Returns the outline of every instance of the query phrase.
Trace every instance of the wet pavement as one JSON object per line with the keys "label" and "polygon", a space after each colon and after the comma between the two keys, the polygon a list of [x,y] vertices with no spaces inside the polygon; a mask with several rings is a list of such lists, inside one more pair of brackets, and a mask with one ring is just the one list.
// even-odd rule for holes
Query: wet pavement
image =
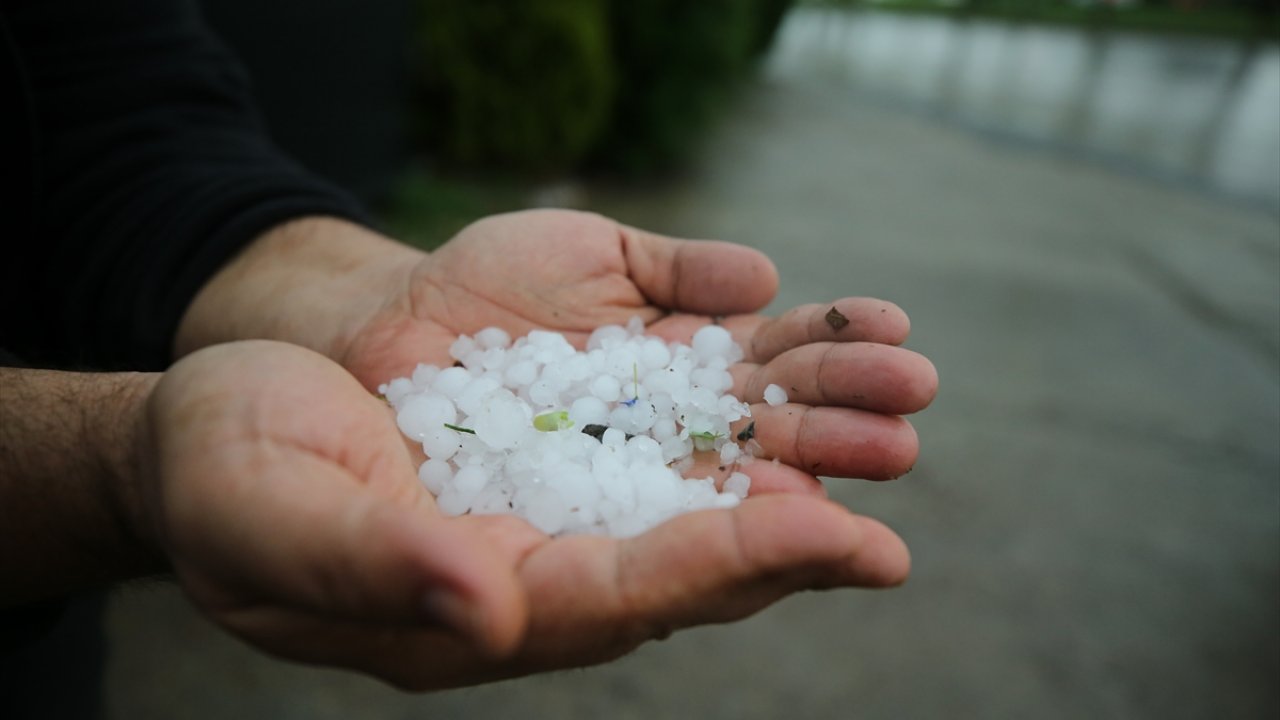
{"label": "wet pavement", "polygon": [[1129,171],[1138,171],[1244,199],[1280,213],[1280,48],[1273,42],[1137,34],[1103,30],[1084,32],[1074,29],[982,20],[959,21],[930,15],[806,10],[791,14],[769,68],[779,77],[796,78],[820,74],[833,90],[875,95],[1005,138],[1052,144],[1076,155],[1087,154]]}
{"label": "wet pavement", "polygon": [[833,592],[794,597],[742,624],[684,632],[605,667],[422,697],[404,695],[354,675],[287,665],[255,654],[198,620],[172,590],[136,589],[117,594],[108,617],[114,648],[107,681],[113,718],[734,718],[1260,718],[1280,712],[1280,217],[1264,208],[1112,167],[1053,146],[1017,141],[849,88],[845,79],[776,62],[759,88],[748,92],[689,177],[654,191],[588,191],[588,205],[633,224],[680,235],[732,239],[765,249],[779,261],[783,290],[774,309],[851,294],[883,296],[913,315],[911,347],[933,358],[943,381],[937,403],[916,420],[924,452],[913,474],[893,483],[829,482],[834,497],[895,527],[911,545],[916,563],[910,583],[890,592]]}

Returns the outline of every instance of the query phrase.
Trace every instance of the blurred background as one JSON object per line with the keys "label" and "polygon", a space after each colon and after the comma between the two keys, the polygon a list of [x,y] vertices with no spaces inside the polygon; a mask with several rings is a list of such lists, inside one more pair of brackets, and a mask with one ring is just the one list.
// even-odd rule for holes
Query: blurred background
{"label": "blurred background", "polygon": [[728,239],[761,248],[778,261],[783,289],[772,310],[849,295],[875,295],[901,304],[914,318],[911,346],[936,362],[943,384],[936,404],[916,419],[923,451],[915,471],[897,482],[828,481],[833,497],[894,527],[913,547],[914,575],[903,589],[796,596],[741,624],[684,632],[607,666],[428,696],[408,696],[356,675],[284,664],[254,653],[201,621],[171,587],[127,587],[110,599],[107,699],[111,718],[657,718],[1274,718],[1280,713],[1280,22],[1274,0],[907,0],[871,2],[548,0],[544,2],[436,0],[221,0],[208,6],[209,19],[246,61],[277,141],[314,169],[360,194],[395,236],[431,248],[480,215],[535,206],[580,207],[667,234]]}

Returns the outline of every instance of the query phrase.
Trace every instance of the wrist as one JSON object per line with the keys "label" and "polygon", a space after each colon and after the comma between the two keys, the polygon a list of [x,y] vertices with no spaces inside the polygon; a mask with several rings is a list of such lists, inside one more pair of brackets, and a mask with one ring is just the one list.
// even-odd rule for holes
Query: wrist
{"label": "wrist", "polygon": [[149,539],[138,498],[144,471],[145,434],[145,401],[159,375],[134,373],[106,374],[4,369],[0,392],[0,507],[4,508],[5,522],[0,524],[0,571],[6,579],[0,605],[16,604],[64,594],[84,588],[163,571],[166,564],[156,544]]}
{"label": "wrist", "polygon": [[273,339],[303,346],[335,359],[342,359],[352,339],[366,323],[389,303],[401,301],[414,266],[426,257],[426,253],[394,241],[358,225],[334,218],[308,217],[284,223],[263,234],[210,279],[192,301],[182,319],[175,338],[175,357],[181,357],[201,348],[220,343],[248,339]]}
{"label": "wrist", "polygon": [[120,570],[127,576],[139,576],[166,571],[168,566],[148,512],[147,496],[155,478],[154,460],[155,454],[148,409],[151,395],[162,375],[154,373],[124,373],[112,376],[116,385],[111,391],[112,402],[105,404],[100,420],[102,430],[88,434],[98,446],[94,454],[99,460],[102,501],[114,524],[123,562]]}

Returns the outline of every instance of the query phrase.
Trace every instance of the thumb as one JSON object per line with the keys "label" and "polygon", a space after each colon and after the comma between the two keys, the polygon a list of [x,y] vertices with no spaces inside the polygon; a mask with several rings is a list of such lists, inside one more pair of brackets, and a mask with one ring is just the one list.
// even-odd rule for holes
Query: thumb
{"label": "thumb", "polygon": [[625,226],[620,227],[629,274],[642,293],[654,304],[669,310],[704,315],[725,315],[758,311],[772,300],[778,289],[777,271],[770,259],[758,250],[731,243],[716,241],[696,241],[676,239]]}
{"label": "thumb", "polygon": [[[174,548],[175,564],[192,598],[214,615],[264,603],[362,623],[442,628],[494,656],[509,653],[522,639],[528,615],[524,593],[511,565],[481,527],[444,518],[428,505],[397,502],[354,482],[331,464],[303,454],[266,471],[244,492],[205,500],[204,511],[194,518],[187,513],[183,547]],[[297,482],[305,476],[306,488]]]}
{"label": "thumb", "polygon": [[360,620],[384,619],[390,622],[442,627],[485,652],[500,656],[512,651],[523,637],[528,615],[524,592],[513,569],[478,525],[463,523],[417,509],[382,503],[373,507],[335,539],[327,554],[323,549],[310,557],[315,599],[332,613]]}

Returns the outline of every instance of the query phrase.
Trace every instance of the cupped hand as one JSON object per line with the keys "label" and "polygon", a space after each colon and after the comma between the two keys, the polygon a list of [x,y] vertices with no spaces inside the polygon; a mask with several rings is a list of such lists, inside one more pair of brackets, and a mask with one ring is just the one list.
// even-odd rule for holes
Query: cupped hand
{"label": "cupped hand", "polygon": [[[516,337],[536,328],[561,332],[581,348],[594,328],[640,317],[651,334],[688,343],[695,330],[713,321],[725,325],[745,351],[744,361],[733,366],[734,394],[752,404],[756,437],[766,457],[781,459],[780,465],[760,463],[746,469],[757,489],[822,493],[815,475],[885,479],[900,476],[913,466],[918,450],[917,434],[901,416],[925,408],[936,393],[937,375],[927,358],[899,346],[910,331],[908,317],[892,303],[864,298],[844,298],[828,304],[801,306],[773,319],[757,314],[777,293],[777,273],[767,257],[754,249],[723,242],[678,240],[628,227],[595,214],[541,209],[490,217],[472,224],[436,252],[419,261],[403,284],[336,357],[369,388],[411,372],[418,362],[449,365],[448,347],[459,336],[497,325]],[[772,383],[788,391],[790,403],[775,408],[763,403],[763,390]]]}
{"label": "cupped hand", "polygon": [[788,493],[758,495],[734,509],[689,513],[628,541],[591,536],[551,539],[517,518],[493,516],[445,518],[418,480],[388,409],[339,366],[316,353],[281,343],[255,341],[216,346],[191,354],[167,372],[148,400],[147,466],[143,494],[147,532],[163,548],[190,598],[213,620],[260,649],[294,660],[357,669],[410,689],[447,687],[609,660],[645,641],[691,625],[738,620],[797,590],[898,584],[906,575],[909,556],[900,540],[883,526],[820,498]]}

